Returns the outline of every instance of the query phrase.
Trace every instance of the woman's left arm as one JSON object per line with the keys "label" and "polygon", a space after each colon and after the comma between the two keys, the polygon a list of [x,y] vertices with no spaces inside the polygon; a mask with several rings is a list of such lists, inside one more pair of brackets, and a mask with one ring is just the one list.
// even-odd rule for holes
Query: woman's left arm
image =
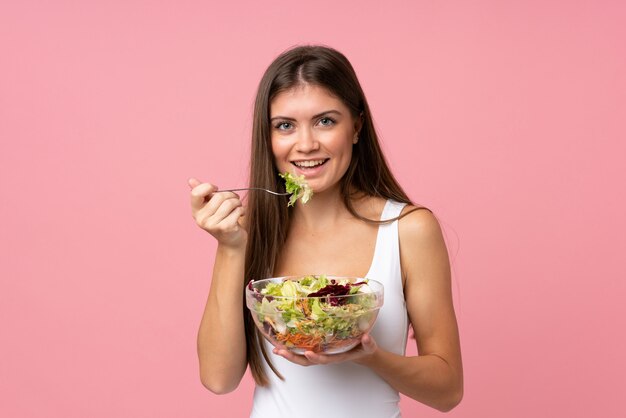
{"label": "woman's left arm", "polygon": [[414,357],[405,357],[378,349],[355,361],[371,368],[398,391],[420,402],[442,411],[449,411],[461,402],[463,395],[463,372],[459,336],[452,298],[450,265],[447,250],[439,224],[433,214],[426,210],[418,210],[407,215],[399,221],[400,246],[402,270],[405,281],[405,296],[407,309],[414,331],[419,355]]}

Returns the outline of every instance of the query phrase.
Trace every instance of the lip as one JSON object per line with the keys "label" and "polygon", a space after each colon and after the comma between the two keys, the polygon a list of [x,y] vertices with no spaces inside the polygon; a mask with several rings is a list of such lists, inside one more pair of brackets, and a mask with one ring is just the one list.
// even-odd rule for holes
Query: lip
{"label": "lip", "polygon": [[[320,173],[324,169],[330,158],[310,158],[308,159],[301,159],[290,161],[290,162],[295,169],[297,175],[304,175],[305,177],[309,177],[314,176]],[[296,162],[313,161],[317,161],[320,160],[324,160],[324,163],[311,168],[300,167],[295,164]]]}

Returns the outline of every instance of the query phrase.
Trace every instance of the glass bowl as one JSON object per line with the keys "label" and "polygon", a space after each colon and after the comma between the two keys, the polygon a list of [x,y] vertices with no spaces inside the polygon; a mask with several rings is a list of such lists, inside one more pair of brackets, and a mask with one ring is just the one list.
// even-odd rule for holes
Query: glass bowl
{"label": "glass bowl", "polygon": [[297,354],[302,354],[306,351],[327,354],[336,354],[350,350],[360,343],[361,336],[372,328],[384,301],[383,285],[376,280],[348,277],[316,275],[279,277],[250,282],[245,290],[246,303],[258,328],[267,340],[276,347],[284,347]]}

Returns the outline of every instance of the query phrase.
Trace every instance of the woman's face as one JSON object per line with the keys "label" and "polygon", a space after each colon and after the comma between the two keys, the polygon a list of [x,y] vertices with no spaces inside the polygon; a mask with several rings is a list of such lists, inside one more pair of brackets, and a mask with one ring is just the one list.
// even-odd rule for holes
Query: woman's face
{"label": "woman's face", "polygon": [[270,122],[272,150],[279,173],[289,172],[299,175],[304,175],[313,191],[319,193],[336,186],[347,170],[352,156],[352,148],[360,127],[360,120],[355,120],[346,105],[339,99],[331,95],[325,88],[308,84],[304,84],[278,94],[270,104]]}

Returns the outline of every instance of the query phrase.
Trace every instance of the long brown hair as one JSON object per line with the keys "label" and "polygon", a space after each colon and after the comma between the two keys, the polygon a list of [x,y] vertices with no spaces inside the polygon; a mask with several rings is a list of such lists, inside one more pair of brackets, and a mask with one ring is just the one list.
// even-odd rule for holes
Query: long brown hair
{"label": "long brown hair", "polygon": [[[352,158],[346,173],[341,181],[341,191],[344,204],[353,216],[366,221],[372,221],[357,213],[353,204],[353,196],[355,192],[411,204],[409,199],[393,176],[383,155],[366,98],[351,64],[343,54],[329,47],[316,45],[295,47],[284,52],[273,61],[264,74],[259,85],[254,108],[249,186],[284,191],[284,181],[280,179],[271,148],[270,127],[270,104],[278,94],[302,84],[309,84],[325,88],[332,94],[341,99],[350,110],[354,119],[363,117],[358,143],[354,145]],[[277,258],[286,239],[290,216],[287,204],[287,197],[280,198],[263,193],[251,193],[248,198],[247,212],[248,238],[245,267],[245,282],[272,277]],[[268,379],[262,364],[261,354],[275,374],[283,379],[270,360],[262,343],[263,337],[257,329],[250,313],[244,303],[244,314],[248,364],[256,383],[261,386],[268,385]]]}

